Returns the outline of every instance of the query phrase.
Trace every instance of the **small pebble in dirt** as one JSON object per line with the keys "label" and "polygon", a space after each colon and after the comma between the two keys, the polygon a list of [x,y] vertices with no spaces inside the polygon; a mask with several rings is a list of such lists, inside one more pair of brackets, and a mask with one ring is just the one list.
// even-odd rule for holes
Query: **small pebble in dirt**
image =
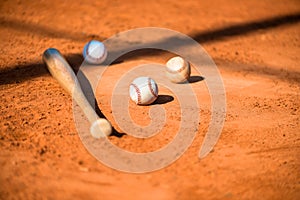
{"label": "small pebble in dirt", "polygon": [[40,155],[42,155],[46,153],[47,149],[46,145],[45,147],[41,148],[39,152]]}
{"label": "small pebble in dirt", "polygon": [[88,172],[90,170],[88,168],[84,167],[80,167],[79,170],[83,172]]}

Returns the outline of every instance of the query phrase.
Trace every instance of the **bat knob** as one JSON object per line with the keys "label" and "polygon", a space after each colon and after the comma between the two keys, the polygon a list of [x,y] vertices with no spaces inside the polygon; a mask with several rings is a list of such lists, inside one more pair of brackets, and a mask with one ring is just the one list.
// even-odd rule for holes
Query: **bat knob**
{"label": "bat knob", "polygon": [[112,127],[110,123],[105,119],[99,119],[94,122],[93,123],[90,128],[90,132],[94,138],[99,138],[109,136],[112,132]]}

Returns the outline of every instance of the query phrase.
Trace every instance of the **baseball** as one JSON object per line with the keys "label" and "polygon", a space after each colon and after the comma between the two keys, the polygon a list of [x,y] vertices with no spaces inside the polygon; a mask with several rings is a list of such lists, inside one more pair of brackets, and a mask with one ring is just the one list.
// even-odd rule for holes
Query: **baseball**
{"label": "baseball", "polygon": [[130,85],[129,91],[131,100],[132,100],[138,105],[148,105],[152,103],[157,99],[158,95],[158,89],[157,85],[155,81],[149,77],[139,77],[135,79],[134,79],[132,83]]}
{"label": "baseball", "polygon": [[102,42],[94,40],[90,40],[84,47],[83,52],[83,56],[86,62],[92,64],[101,64],[106,59],[107,55],[107,51],[105,46]]}
{"label": "baseball", "polygon": [[181,83],[186,81],[189,79],[191,71],[189,62],[186,61],[182,58],[178,56],[170,59],[166,64],[166,75],[169,80],[175,83]]}

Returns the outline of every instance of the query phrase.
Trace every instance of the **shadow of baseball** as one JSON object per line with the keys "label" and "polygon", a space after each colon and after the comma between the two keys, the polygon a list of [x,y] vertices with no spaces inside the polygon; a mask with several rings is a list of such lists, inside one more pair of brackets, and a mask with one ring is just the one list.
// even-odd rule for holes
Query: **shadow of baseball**
{"label": "shadow of baseball", "polygon": [[159,105],[168,103],[174,100],[174,97],[169,95],[158,95],[157,99],[151,104],[154,105]]}
{"label": "shadow of baseball", "polygon": [[188,80],[189,83],[194,83],[199,82],[205,80],[205,78],[201,76],[191,76]]}

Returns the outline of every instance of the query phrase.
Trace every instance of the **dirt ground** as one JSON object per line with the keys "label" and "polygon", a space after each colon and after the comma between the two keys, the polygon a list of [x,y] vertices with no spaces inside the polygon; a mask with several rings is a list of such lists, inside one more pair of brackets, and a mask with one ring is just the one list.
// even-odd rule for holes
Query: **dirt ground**
{"label": "dirt ground", "polygon": [[[300,199],[300,84],[300,2],[296,0],[259,0],[245,1],[241,0],[181,1],[141,1],[137,0],[123,1],[78,1],[64,0],[41,1],[4,0],[0,1],[0,131],[0,199],[178,199]],[[201,44],[217,64],[223,79],[226,90],[227,104],[226,120],[221,136],[214,149],[208,156],[200,160],[198,154],[209,123],[210,111],[210,99],[205,86],[205,79],[191,84],[197,92],[197,97],[201,105],[201,121],[195,140],[182,157],[169,166],[158,171],[141,174],[124,173],[110,168],[97,161],[85,148],[79,137],[74,124],[72,108],[72,99],[50,74],[42,60],[42,54],[48,47],[54,47],[60,50],[74,68],[80,66],[82,59],[81,54],[84,44],[92,39],[104,40],[120,32],[135,28],[149,26],[166,28],[178,31],[192,37]],[[119,75],[125,73],[133,66],[150,60],[163,63],[169,58],[171,54],[150,52],[128,57],[111,67],[105,74],[103,80],[108,86],[99,90],[96,95],[99,107],[115,128],[118,129],[110,108],[110,96],[113,84],[118,81]],[[121,148],[131,151],[140,152],[154,151],[168,143],[172,138],[180,119],[173,115],[178,107],[177,98],[162,105],[173,118],[160,136],[145,140],[126,135],[119,137],[111,136],[110,140]],[[133,109],[132,118],[141,124],[147,124],[149,120],[146,110],[150,107],[137,108],[130,104]]]}

